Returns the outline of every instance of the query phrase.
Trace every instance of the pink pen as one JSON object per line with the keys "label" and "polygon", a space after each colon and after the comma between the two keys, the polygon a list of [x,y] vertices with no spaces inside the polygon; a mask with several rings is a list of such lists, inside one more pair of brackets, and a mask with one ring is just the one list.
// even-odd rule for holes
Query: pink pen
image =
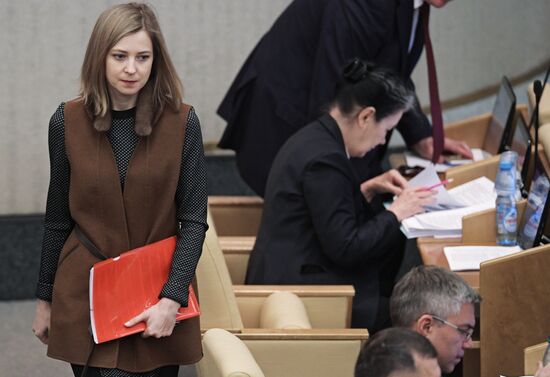
{"label": "pink pen", "polygon": [[446,179],[428,187],[423,188],[423,190],[428,191],[432,190],[438,187],[443,186],[447,184],[452,182],[453,180],[453,178],[449,178],[451,179]]}

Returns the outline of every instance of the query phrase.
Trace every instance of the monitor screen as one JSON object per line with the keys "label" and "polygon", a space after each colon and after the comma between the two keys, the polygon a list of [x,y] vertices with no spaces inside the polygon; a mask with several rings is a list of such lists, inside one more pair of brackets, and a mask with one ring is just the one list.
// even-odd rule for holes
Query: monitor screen
{"label": "monitor screen", "polygon": [[521,111],[517,116],[517,123],[516,123],[510,149],[518,153],[518,168],[520,172],[522,186],[521,193],[522,191],[522,196],[527,197],[531,182],[529,173],[531,168],[531,156],[532,150],[531,146],[532,144],[526,120],[527,114]]}
{"label": "monitor screen", "polygon": [[527,156],[527,152],[530,145],[530,135],[523,114],[518,114],[516,123],[510,147],[511,150],[517,152],[518,156],[518,166],[522,167]]}
{"label": "monitor screen", "polygon": [[516,102],[516,98],[510,83],[507,78],[503,76],[496,99],[487,131],[484,141],[483,149],[491,154],[495,155],[503,152],[510,141],[511,129],[513,124]]}

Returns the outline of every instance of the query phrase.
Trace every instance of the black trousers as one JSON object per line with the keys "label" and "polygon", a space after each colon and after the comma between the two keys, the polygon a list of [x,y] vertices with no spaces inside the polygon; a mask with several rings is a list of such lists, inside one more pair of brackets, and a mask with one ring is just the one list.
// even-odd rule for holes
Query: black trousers
{"label": "black trousers", "polygon": [[[155,377],[178,377],[179,367],[178,365],[170,365],[172,366],[167,366],[159,368],[155,370]],[[100,372],[100,368],[89,367],[87,373],[85,377],[102,377]],[[81,377],[84,366],[71,364],[72,369],[75,377]],[[141,373],[135,373],[134,375],[137,377],[141,376]]]}

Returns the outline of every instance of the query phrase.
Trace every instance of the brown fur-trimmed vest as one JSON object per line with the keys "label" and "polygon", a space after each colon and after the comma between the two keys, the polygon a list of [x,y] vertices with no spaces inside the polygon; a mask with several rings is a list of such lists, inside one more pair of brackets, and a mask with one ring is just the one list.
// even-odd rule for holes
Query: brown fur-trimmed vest
{"label": "brown fur-trimmed vest", "polygon": [[[110,143],[105,133],[94,128],[97,124],[86,111],[81,100],[67,102],[64,109],[65,129],[65,144],[70,166],[70,190],[69,195],[71,216],[89,238],[109,257],[114,257],[127,250],[151,243],[175,234],[177,230],[175,195],[179,177],[183,144],[189,106],[184,104],[178,113],[167,108],[161,115],[148,136],[140,138],[129,164],[123,193],[120,185],[118,170]],[[90,331],[88,281],[90,267],[98,261],[78,240],[73,231],[69,236],[60,254],[53,292],[50,337],[48,351],[50,357],[84,365],[92,345]],[[179,322],[171,336],[159,339],[151,338],[143,339],[139,334],[95,346],[89,365],[97,367],[117,368],[132,372],[148,371],[164,365],[188,364],[197,362],[202,356],[199,318]],[[144,115],[138,101],[136,120]]]}

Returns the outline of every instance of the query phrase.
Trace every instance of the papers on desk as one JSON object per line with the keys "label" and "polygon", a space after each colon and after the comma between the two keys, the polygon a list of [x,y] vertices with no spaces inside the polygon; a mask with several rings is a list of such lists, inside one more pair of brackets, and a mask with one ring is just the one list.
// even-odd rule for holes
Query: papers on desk
{"label": "papers on desk", "polygon": [[[443,185],[432,190],[437,192],[436,203],[425,208],[429,211],[433,211],[457,208],[465,207],[479,204],[490,201],[493,201],[497,198],[494,192],[494,183],[486,177],[481,177],[461,185],[447,191]],[[440,180],[433,164],[431,164],[409,181],[410,187],[430,187],[440,182]]]}
{"label": "papers on desk", "polygon": [[444,253],[447,259],[449,266],[452,271],[479,270],[481,263],[493,259],[513,254],[514,254],[523,250],[518,246],[507,247],[501,246],[456,246],[454,247],[444,247]]}
{"label": "papers on desk", "polygon": [[416,215],[402,221],[401,229],[407,238],[412,238],[433,236],[438,237],[460,237],[462,234],[462,218],[467,215],[495,207],[494,199],[492,202],[483,203],[476,205],[455,209],[430,212]]}
{"label": "papers on desk", "polygon": [[[437,174],[435,165],[430,163],[430,164],[408,182],[410,187],[431,187],[441,182]],[[427,207],[427,210],[437,210],[462,207],[465,205],[451,197],[443,185],[432,190],[437,192],[436,201],[434,205]]]}
{"label": "papers on desk", "polygon": [[[490,157],[489,153],[477,148],[472,148],[471,151],[473,155],[473,160],[468,159],[452,160],[447,161],[442,164],[436,164],[435,168],[437,172],[444,172],[448,169],[452,167],[464,165]],[[430,160],[425,159],[407,150],[404,154],[407,166],[413,167],[417,166],[422,167],[428,167],[429,165],[433,165]]]}
{"label": "papers on desk", "polygon": [[[495,207],[496,194],[494,190],[494,183],[486,177],[481,177],[447,191],[443,186],[437,188],[436,203],[427,208],[428,212],[416,215],[402,221],[401,231],[409,238],[433,236],[438,237],[460,237],[462,232],[462,217],[477,212]],[[433,163],[408,182],[413,187],[427,187],[439,182]]]}

